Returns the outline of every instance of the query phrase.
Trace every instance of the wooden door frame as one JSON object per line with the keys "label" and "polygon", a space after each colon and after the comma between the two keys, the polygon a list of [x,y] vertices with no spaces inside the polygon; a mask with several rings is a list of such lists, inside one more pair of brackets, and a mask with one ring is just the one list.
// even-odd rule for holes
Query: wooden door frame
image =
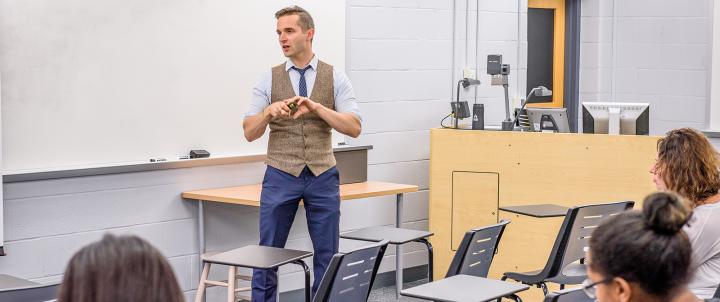
{"label": "wooden door frame", "polygon": [[565,69],[565,24],[566,26],[565,10],[566,0],[528,0],[528,8],[554,9],[554,20],[553,45],[553,89],[552,87],[553,94],[552,98],[553,102],[551,103],[528,104],[528,107],[560,108],[564,107],[564,91]]}

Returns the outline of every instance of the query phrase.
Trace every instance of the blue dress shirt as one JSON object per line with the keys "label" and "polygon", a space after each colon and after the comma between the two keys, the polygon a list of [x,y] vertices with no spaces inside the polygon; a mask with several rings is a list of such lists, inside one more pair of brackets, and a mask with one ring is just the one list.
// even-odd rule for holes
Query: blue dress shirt
{"label": "blue dress shirt", "polygon": [[[334,94],[335,100],[335,111],[342,113],[350,112],[354,114],[362,121],[352,86],[349,79],[345,73],[333,67]],[[245,116],[246,118],[261,113],[271,102],[271,86],[272,78],[271,71],[264,73],[259,83],[253,89],[253,93],[249,109]],[[309,64],[311,67],[305,73],[306,84],[308,93],[311,95],[314,86],[318,61],[317,57],[313,57]],[[289,59],[284,66],[289,73],[290,80],[296,95],[299,95],[299,85],[300,75],[298,71],[292,68],[294,65]],[[295,66],[301,69],[306,66]]]}

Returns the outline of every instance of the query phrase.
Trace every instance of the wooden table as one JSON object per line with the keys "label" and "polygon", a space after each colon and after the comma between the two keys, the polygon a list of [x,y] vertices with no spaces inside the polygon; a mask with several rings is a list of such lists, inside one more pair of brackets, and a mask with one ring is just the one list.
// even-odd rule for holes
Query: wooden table
{"label": "wooden table", "polygon": [[[188,199],[198,200],[198,218],[199,252],[202,255],[205,251],[206,245],[204,231],[204,221],[203,206],[204,202],[214,202],[234,204],[257,207],[260,207],[260,196],[262,188],[261,184],[249,185],[183,192],[182,197]],[[402,223],[403,193],[418,192],[418,186],[414,185],[399,184],[373,181],[368,181],[364,182],[340,185],[340,196],[341,200],[346,200],[366,198],[390,195],[396,195],[396,227],[400,228]],[[396,254],[396,281],[398,285],[402,284],[402,247],[397,245]]]}

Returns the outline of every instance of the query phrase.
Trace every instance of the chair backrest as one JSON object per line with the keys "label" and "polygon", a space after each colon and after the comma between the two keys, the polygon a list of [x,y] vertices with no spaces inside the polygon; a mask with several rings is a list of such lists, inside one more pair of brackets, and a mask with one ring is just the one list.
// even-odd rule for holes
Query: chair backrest
{"label": "chair backrest", "polygon": [[584,293],[582,289],[576,288],[568,289],[550,293],[545,297],[544,302],[592,302],[596,299],[591,299]]}
{"label": "chair backrest", "polygon": [[594,229],[605,219],[611,216],[616,215],[626,210],[631,209],[634,205],[634,201],[618,202],[580,206],[569,209],[562,224],[543,272],[548,277],[553,277],[561,273],[563,268],[574,262],[578,261],[585,258],[588,242]]}
{"label": "chair backrest", "polygon": [[469,275],[480,277],[487,277],[490,266],[498,246],[498,243],[506,226],[510,221],[504,220],[497,224],[471,230],[466,232],[454,256],[445,278],[460,274]]}
{"label": "chair backrest", "polygon": [[338,253],[333,256],[326,272],[323,277],[313,301],[318,302],[343,301],[344,302],[364,302],[368,299],[373,283],[389,241],[385,240],[375,244],[344,253]]}
{"label": "chair backrest", "polygon": [[59,284],[55,283],[51,284],[41,284],[32,286],[0,290],[0,301],[7,302],[38,302],[55,301],[57,298]]}

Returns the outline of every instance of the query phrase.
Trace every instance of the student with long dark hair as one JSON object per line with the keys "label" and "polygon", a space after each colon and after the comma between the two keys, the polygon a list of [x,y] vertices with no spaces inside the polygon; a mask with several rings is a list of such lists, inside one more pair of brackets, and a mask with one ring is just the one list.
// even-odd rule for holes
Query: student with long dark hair
{"label": "student with long dark hair", "polygon": [[58,302],[126,302],[137,301],[160,302],[183,302],[184,298],[171,268],[162,254],[145,240],[135,236],[121,236],[105,235],[102,240],[84,247],[73,256],[68,264],[60,290]]}
{"label": "student with long dark hair", "polygon": [[588,263],[588,279],[582,285],[588,295],[600,302],[632,302],[636,301],[649,302],[689,302],[702,301],[689,290],[687,283],[690,277],[691,247],[687,235],[681,230],[690,217],[690,209],[677,194],[666,192],[657,192],[645,198],[642,211],[627,211],[608,219],[593,232],[589,242]]}
{"label": "student with long dark hair", "polygon": [[691,273],[689,288],[700,298],[711,298],[720,282],[720,155],[704,135],[696,130],[688,128],[671,130],[657,142],[657,161],[651,168],[654,182],[658,190],[666,190],[676,192],[687,200],[692,208],[693,218],[684,229],[688,236],[692,246]]}

